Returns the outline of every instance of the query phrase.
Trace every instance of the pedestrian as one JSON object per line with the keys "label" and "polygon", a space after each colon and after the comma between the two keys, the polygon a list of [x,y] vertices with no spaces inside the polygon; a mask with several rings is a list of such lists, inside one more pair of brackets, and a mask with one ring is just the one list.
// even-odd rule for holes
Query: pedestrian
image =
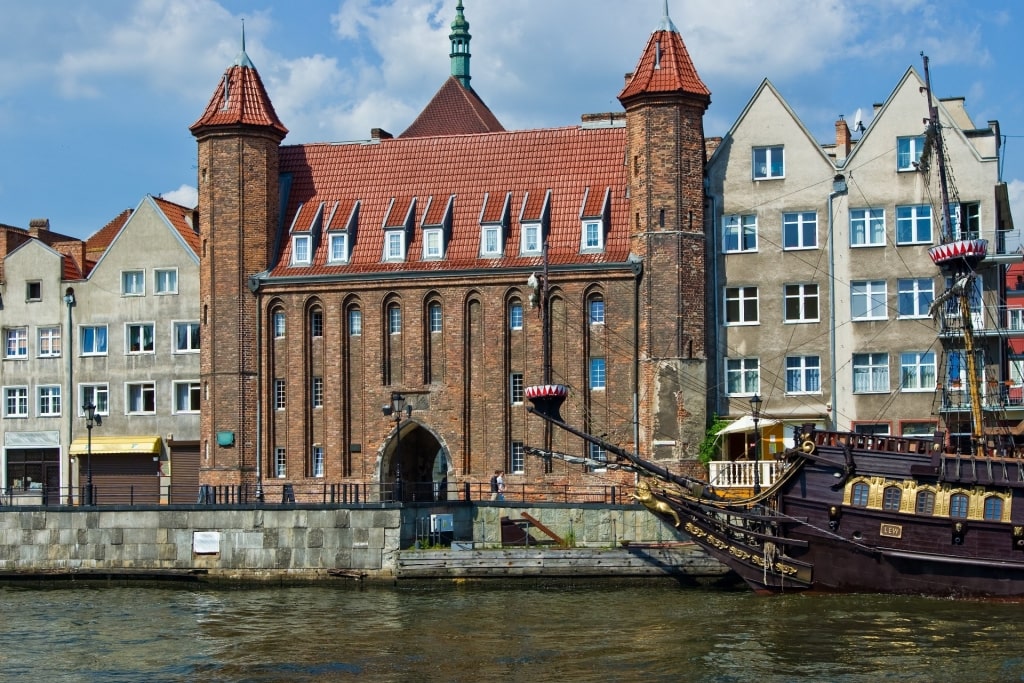
{"label": "pedestrian", "polygon": [[495,470],[490,480],[490,500],[494,501],[498,500],[499,490],[499,479],[501,472],[500,470]]}
{"label": "pedestrian", "polygon": [[502,501],[505,499],[504,495],[505,489],[505,485],[502,470],[498,470],[496,480],[498,492],[497,496],[497,500]]}

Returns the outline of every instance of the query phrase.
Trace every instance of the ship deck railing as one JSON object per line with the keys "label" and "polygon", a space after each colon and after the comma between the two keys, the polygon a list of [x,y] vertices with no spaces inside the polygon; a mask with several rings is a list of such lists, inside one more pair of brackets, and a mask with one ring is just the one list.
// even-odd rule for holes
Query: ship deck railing
{"label": "ship deck railing", "polygon": [[766,488],[772,485],[783,473],[788,463],[776,460],[742,461],[712,461],[708,463],[709,471],[709,483],[717,489],[741,488],[752,489],[755,483],[755,470],[758,476],[757,483]]}

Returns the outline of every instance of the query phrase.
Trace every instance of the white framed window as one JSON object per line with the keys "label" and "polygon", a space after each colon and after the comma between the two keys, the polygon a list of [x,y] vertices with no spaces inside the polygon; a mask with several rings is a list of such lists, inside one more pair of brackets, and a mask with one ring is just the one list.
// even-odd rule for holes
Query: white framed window
{"label": "white framed window", "polygon": [[516,300],[509,305],[509,327],[513,330],[522,330],[523,326],[523,307],[521,303]]}
{"label": "white framed window", "polygon": [[821,390],[821,367],[820,356],[791,356],[786,358],[786,394],[819,394]]}
{"label": "white framed window", "polygon": [[154,323],[128,323],[126,326],[126,354],[132,354],[153,353],[155,349],[154,337],[155,327]]}
{"label": "white framed window", "polygon": [[275,310],[272,314],[272,326],[274,338],[282,338],[285,336],[286,328],[286,320],[284,311],[280,310]]}
{"label": "white framed window", "polygon": [[284,410],[286,407],[286,383],[284,379],[280,378],[276,378],[274,381],[274,406],[275,410]]}
{"label": "white framed window", "polygon": [[200,351],[200,326],[198,321],[182,321],[173,323],[174,345],[174,353],[196,353]]}
{"label": "white framed window", "polygon": [[13,418],[21,418],[28,417],[28,386],[8,386],[3,388],[4,394],[4,417]]}
{"label": "white framed window", "polygon": [[28,357],[28,327],[13,327],[5,329],[5,357],[9,359],[24,359]]}
{"label": "white framed window", "polygon": [[387,308],[388,318],[388,324],[389,334],[394,335],[401,334],[402,330],[401,309],[397,304],[392,304]]}
{"label": "white framed window", "polygon": [[524,382],[523,373],[519,372],[514,372],[510,374],[510,401],[512,405],[522,404],[524,400]]}
{"label": "white framed window", "polygon": [[174,413],[178,414],[185,413],[200,413],[200,408],[201,390],[199,381],[176,381],[173,383],[174,403]]}
{"label": "white framed window", "polygon": [[83,356],[106,355],[108,342],[107,325],[102,325],[86,326],[84,325],[80,327],[80,352]]}
{"label": "white framed window", "polygon": [[323,311],[319,308],[314,308],[310,310],[309,317],[310,333],[311,337],[316,338],[323,337],[324,331],[324,324]]}
{"label": "white framed window", "polygon": [[897,280],[897,315],[901,318],[921,318],[928,317],[930,307],[934,299],[934,280],[930,278],[907,278]]}
{"label": "white framed window", "polygon": [[595,464],[590,466],[590,472],[603,472],[607,470],[603,463],[607,463],[607,452],[605,448],[595,443],[588,443],[588,451],[589,459],[602,464]]}
{"label": "white framed window", "polygon": [[311,260],[311,236],[307,234],[292,235],[292,254],[291,263],[298,265],[310,264]]}
{"label": "white framed window", "polygon": [[593,325],[605,324],[605,303],[603,297],[596,295],[590,298],[588,302],[588,313],[589,323]]}
{"label": "white framed window", "polygon": [[789,250],[798,249],[808,249],[817,247],[817,214],[813,211],[805,212],[783,213],[783,249]]}
{"label": "white framed window", "polygon": [[170,295],[178,293],[178,272],[176,268],[154,269],[155,290],[155,294],[160,295]]}
{"label": "white framed window", "polygon": [[61,354],[61,329],[58,325],[51,327],[42,327],[38,328],[38,353],[39,357],[59,357]]}
{"label": "white framed window", "polygon": [[1007,329],[1015,331],[1024,331],[1024,308],[1011,308],[1007,310]]}
{"label": "white framed window", "polygon": [[315,445],[312,448],[311,455],[310,472],[312,477],[321,478],[325,476],[324,465],[325,467],[324,452],[323,446]]}
{"label": "white framed window", "polygon": [[897,170],[901,172],[906,171],[917,171],[920,159],[925,143],[925,136],[897,137]]}
{"label": "white framed window", "polygon": [[60,385],[41,385],[37,387],[37,414],[41,417],[47,417],[60,416],[62,411],[61,402],[61,389]]}
{"label": "white framed window", "polygon": [[747,325],[759,323],[758,287],[754,286],[746,286],[744,287],[726,287],[725,292],[725,321],[727,325]]}
{"label": "white framed window", "polygon": [[896,206],[896,237],[897,244],[930,244],[932,240],[932,220],[931,207],[927,205]]}
{"label": "white framed window", "polygon": [[601,221],[593,220],[583,221],[582,227],[581,242],[581,250],[585,252],[591,252],[600,251],[604,249],[603,236],[603,226]]}
{"label": "white framed window", "polygon": [[499,256],[502,254],[501,245],[501,226],[491,225],[481,227],[481,256]]}
{"label": "white framed window", "polygon": [[390,230],[385,232],[385,261],[403,261],[405,258],[405,230]]}
{"label": "white framed window", "polygon": [[889,391],[889,359],[887,353],[859,353],[852,356],[853,381],[853,393],[884,393]]}
{"label": "white framed window", "polygon": [[759,392],[759,358],[727,358],[726,363],[726,373],[727,393],[732,396],[751,396]]}
{"label": "white framed window", "polygon": [[606,387],[606,360],[602,357],[594,357],[590,359],[589,368],[589,388],[592,390],[604,390]]}
{"label": "white framed window", "polygon": [[121,272],[122,296],[141,296],[145,294],[145,274],[143,270],[130,270]]}
{"label": "white framed window", "polygon": [[361,310],[357,308],[351,308],[348,313],[349,330],[348,331],[350,336],[360,336],[361,334],[362,321]]}
{"label": "white framed window", "polygon": [[979,202],[964,202],[956,204],[950,204],[951,233],[955,239],[976,239],[980,237],[981,226]]}
{"label": "white framed window", "polygon": [[437,260],[443,257],[443,236],[441,228],[431,228],[423,230],[423,258],[426,260]]}
{"label": "white framed window", "polygon": [[344,232],[331,232],[328,237],[329,251],[328,259],[330,263],[347,263],[349,259],[348,240],[348,234]]}
{"label": "white framed window", "polygon": [[784,161],[784,146],[753,147],[753,159],[752,176],[754,180],[783,178],[785,174]]}
{"label": "white framed window", "polygon": [[312,377],[312,408],[322,408],[324,399],[324,386],[322,377]]}
{"label": "white framed window", "polygon": [[860,208],[850,210],[850,238],[852,247],[873,246],[885,246],[885,223],[884,210],[880,208]]}
{"label": "white framed window", "polygon": [[525,452],[524,443],[520,441],[511,441],[509,469],[510,473],[523,474],[525,471]]}
{"label": "white framed window", "polygon": [[758,248],[757,217],[753,214],[746,215],[729,215],[723,216],[723,252],[728,253],[755,252]]}
{"label": "white framed window", "polygon": [[850,285],[851,291],[851,316],[853,320],[883,320],[887,318],[887,288],[885,280],[875,280],[871,281],[852,281]]}
{"label": "white framed window", "polygon": [[819,297],[819,286],[814,283],[801,283],[784,285],[784,323],[795,323],[818,322],[820,318]]}
{"label": "white framed window", "polygon": [[521,247],[521,254],[541,254],[541,228],[540,224],[530,223],[522,224]]}
{"label": "white framed window", "polygon": [[139,382],[137,383],[126,383],[125,387],[126,409],[125,411],[127,415],[147,414],[155,414],[156,410],[156,390],[154,382]]}
{"label": "white framed window", "polygon": [[107,383],[84,383],[79,385],[79,402],[77,413],[79,417],[85,417],[85,411],[84,406],[91,405],[95,406],[95,413],[102,415],[109,415],[109,391]]}
{"label": "white framed window", "polygon": [[277,478],[286,478],[286,450],[282,447],[276,447],[274,453],[274,473]]}
{"label": "white framed window", "polygon": [[900,387],[902,391],[934,391],[936,383],[936,359],[935,352],[907,352],[901,353],[901,368]]}
{"label": "white framed window", "polygon": [[441,333],[443,326],[443,317],[441,304],[437,302],[431,302],[428,307],[428,322],[430,333]]}

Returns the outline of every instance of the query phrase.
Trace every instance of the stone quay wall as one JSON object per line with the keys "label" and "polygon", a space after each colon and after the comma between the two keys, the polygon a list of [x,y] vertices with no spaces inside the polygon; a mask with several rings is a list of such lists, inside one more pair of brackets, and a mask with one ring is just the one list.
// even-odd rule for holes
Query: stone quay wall
{"label": "stone quay wall", "polygon": [[[167,577],[177,575],[229,581],[296,581],[335,576],[382,579],[395,578],[401,550],[463,542],[477,549],[501,547],[503,517],[527,529],[533,539],[548,540],[525,521],[524,512],[576,547],[615,547],[623,542],[654,543],[683,539],[640,506],[516,504],[495,501],[433,505],[379,506],[159,506],[103,509],[23,508],[0,510],[0,577],[92,575]],[[451,515],[451,531],[433,531],[441,524],[430,525],[433,515]]]}

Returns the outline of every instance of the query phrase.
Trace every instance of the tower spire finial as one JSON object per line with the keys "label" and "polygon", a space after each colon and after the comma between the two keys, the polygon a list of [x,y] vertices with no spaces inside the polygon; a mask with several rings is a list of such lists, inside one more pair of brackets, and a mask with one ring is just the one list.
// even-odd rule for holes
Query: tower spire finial
{"label": "tower spire finial", "polygon": [[658,30],[662,30],[674,32],[678,32],[669,15],[668,0],[664,0],[663,16]]}
{"label": "tower spire finial", "polygon": [[469,23],[464,16],[463,0],[458,0],[456,8],[456,17],[451,26],[452,30],[450,35],[451,47],[450,57],[451,61],[451,75],[458,79],[461,84],[468,90],[472,90],[470,83],[470,51],[469,47],[471,38],[469,31]]}
{"label": "tower spire finial", "polygon": [[255,68],[247,54],[245,44],[245,36],[244,17],[241,20],[241,49],[235,60],[235,65],[251,68]]}

